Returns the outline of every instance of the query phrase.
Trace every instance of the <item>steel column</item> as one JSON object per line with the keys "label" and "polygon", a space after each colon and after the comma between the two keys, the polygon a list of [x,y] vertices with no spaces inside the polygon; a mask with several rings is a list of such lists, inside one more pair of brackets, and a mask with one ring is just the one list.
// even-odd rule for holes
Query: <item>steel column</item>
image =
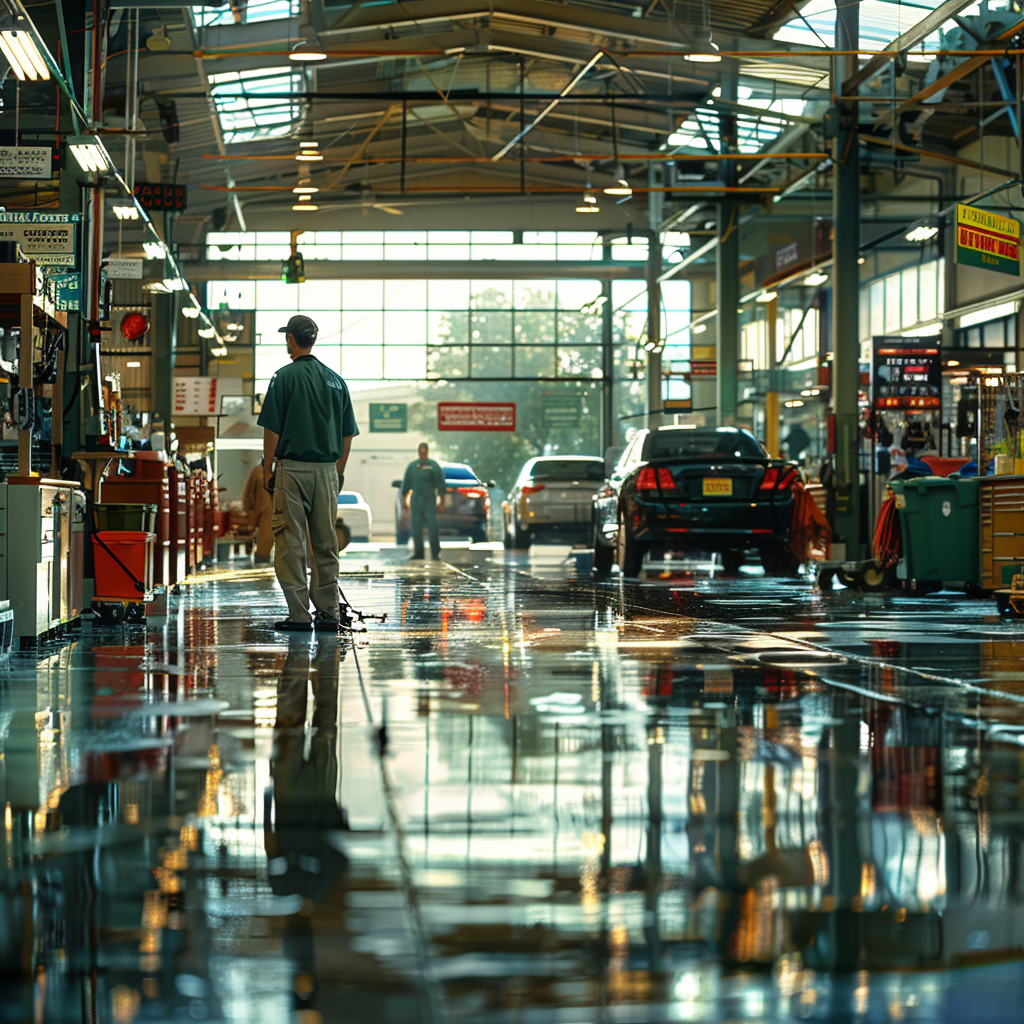
{"label": "steel column", "polygon": [[[718,256],[716,264],[717,347],[717,421],[719,426],[736,424],[738,408],[738,387],[737,374],[740,346],[739,314],[740,288],[739,272],[740,206],[734,199],[723,199],[718,205]],[[719,113],[719,126],[722,154],[732,154],[738,151],[737,121],[734,113],[724,110]],[[721,85],[722,100],[736,102],[738,93],[738,76],[734,69],[723,74]],[[735,185],[738,175],[738,164],[732,161],[724,161],[721,165],[722,180],[726,186]]]}
{"label": "steel column", "polygon": [[[858,318],[859,312],[860,177],[857,109],[855,105],[838,105],[839,124],[834,143],[832,315],[833,354],[832,373],[832,405],[835,421],[836,467],[836,512],[834,526],[837,541],[845,544],[846,558],[859,558],[863,541],[863,527],[860,503],[858,404],[860,343]],[[836,29],[837,49],[857,50],[859,34],[859,0],[837,0]],[[836,58],[833,63],[833,81],[837,89],[842,81],[850,79],[856,70],[856,58]]]}
{"label": "steel column", "polygon": [[602,303],[601,307],[602,327],[602,381],[600,426],[601,452],[603,453],[607,448],[618,444],[618,428],[615,418],[614,387],[615,381],[612,284],[606,279],[602,284]]}
{"label": "steel column", "polygon": [[660,236],[655,232],[650,239],[647,266],[647,346],[654,346],[647,351],[647,385],[646,418],[648,427],[654,429],[662,423],[663,415],[661,333],[661,285],[659,279],[662,267]]}
{"label": "steel column", "polygon": [[175,357],[180,307],[179,292],[165,295],[155,294],[153,298],[153,323],[154,339],[152,405],[155,418],[161,420],[167,429],[172,419]]}

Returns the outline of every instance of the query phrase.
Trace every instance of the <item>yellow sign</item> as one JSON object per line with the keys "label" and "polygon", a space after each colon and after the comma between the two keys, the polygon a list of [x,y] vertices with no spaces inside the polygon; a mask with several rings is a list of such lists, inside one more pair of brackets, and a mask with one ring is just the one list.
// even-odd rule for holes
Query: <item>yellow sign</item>
{"label": "yellow sign", "polygon": [[957,204],[957,263],[989,269],[1019,277],[1020,223],[1016,220],[970,206]]}

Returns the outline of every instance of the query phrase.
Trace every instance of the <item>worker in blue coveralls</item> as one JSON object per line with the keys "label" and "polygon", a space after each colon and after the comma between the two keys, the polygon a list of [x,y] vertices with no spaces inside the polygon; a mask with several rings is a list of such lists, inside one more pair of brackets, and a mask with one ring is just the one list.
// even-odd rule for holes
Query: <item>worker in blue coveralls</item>
{"label": "worker in blue coveralls", "polygon": [[432,558],[437,559],[441,556],[437,514],[445,508],[446,486],[443,471],[440,465],[429,457],[429,449],[427,443],[421,443],[418,448],[418,459],[410,463],[405,472],[402,487],[405,504],[410,513],[414,548],[413,559],[424,559],[423,529],[428,530]]}

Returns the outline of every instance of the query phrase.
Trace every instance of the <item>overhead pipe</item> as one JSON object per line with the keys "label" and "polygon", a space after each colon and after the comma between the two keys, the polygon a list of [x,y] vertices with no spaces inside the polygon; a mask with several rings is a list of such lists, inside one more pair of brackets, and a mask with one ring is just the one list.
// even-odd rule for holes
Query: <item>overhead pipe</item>
{"label": "overhead pipe", "polygon": [[[776,154],[731,154],[663,153],[593,154],[564,154],[524,157],[523,161],[529,163],[561,163],[619,161],[624,162],[673,162],[679,160],[699,162],[740,161],[809,160],[825,160],[831,155],[824,152],[783,152]],[[367,164],[382,164],[403,162],[416,163],[493,163],[493,157],[451,156],[429,156],[407,157],[396,155],[367,157],[359,162]],[[237,155],[203,154],[202,159],[234,161],[294,161],[294,154],[266,155]]]}

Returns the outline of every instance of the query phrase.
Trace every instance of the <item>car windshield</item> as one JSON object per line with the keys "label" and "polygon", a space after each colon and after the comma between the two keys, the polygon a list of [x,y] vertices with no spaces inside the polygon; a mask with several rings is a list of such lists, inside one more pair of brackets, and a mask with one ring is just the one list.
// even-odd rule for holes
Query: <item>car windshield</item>
{"label": "car windshield", "polygon": [[603,460],[546,460],[535,463],[529,475],[535,480],[578,480],[601,481],[605,478]]}
{"label": "car windshield", "polygon": [[471,469],[467,466],[461,465],[445,465],[443,470],[446,481],[456,481],[462,483],[479,483],[478,479]]}
{"label": "car windshield", "polygon": [[339,504],[358,504],[358,498],[356,494],[348,493],[344,493],[339,494],[338,501]]}
{"label": "car windshield", "polygon": [[741,431],[697,430],[677,430],[653,431],[647,438],[643,456],[645,460],[668,458],[732,457],[739,458],[763,458],[764,454],[756,440]]}

